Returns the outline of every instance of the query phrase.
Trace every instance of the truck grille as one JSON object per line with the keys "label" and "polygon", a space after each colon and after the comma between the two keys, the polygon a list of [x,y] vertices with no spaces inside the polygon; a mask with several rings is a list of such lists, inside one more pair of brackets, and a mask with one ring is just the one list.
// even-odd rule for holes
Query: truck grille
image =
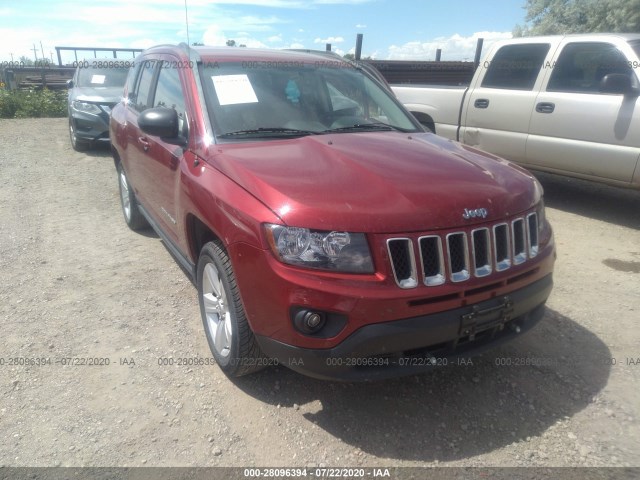
{"label": "truck grille", "polygon": [[538,254],[538,220],[536,212],[517,218],[508,223],[500,223],[467,231],[455,231],[443,235],[435,234],[420,236],[417,240],[419,256],[418,261],[414,252],[414,239],[408,237],[392,238],[387,240],[387,247],[395,280],[398,286],[405,289],[417,287],[420,279],[425,286],[435,286],[443,284],[448,280],[455,283],[466,281],[472,277],[486,277],[495,271],[500,272],[525,262]]}

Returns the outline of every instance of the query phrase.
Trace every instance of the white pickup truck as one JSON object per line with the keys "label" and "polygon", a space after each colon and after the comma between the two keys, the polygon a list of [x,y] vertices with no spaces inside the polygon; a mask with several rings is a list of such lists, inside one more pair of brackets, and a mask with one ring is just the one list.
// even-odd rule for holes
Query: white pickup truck
{"label": "white pickup truck", "polygon": [[435,133],[508,159],[534,170],[542,170],[640,190],[640,34],[590,34],[578,35],[522,38],[496,43],[480,63],[469,87],[443,87],[419,85],[392,85],[395,95],[421,122]]}

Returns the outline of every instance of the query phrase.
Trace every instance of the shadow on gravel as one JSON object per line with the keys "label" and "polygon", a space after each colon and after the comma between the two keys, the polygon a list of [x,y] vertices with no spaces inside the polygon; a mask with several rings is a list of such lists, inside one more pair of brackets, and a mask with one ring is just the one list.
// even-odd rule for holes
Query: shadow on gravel
{"label": "shadow on gravel", "polygon": [[610,351],[599,338],[567,317],[548,308],[546,315],[538,326],[521,338],[473,359],[473,365],[449,365],[424,375],[373,383],[339,383],[314,380],[292,372],[283,367],[273,368],[236,381],[236,386],[248,394],[269,404],[293,407],[297,404],[305,418],[346,443],[376,457],[428,462],[457,460],[476,456],[543,433],[558,421],[576,414],[586,407],[606,384],[610,373]]}
{"label": "shadow on gravel", "polygon": [[87,156],[96,158],[105,157],[112,158],[110,146],[108,143],[96,143],[90,149],[83,152]]}
{"label": "shadow on gravel", "polygon": [[550,207],[591,218],[632,228],[640,229],[640,190],[618,188],[581,180],[540,172],[533,172],[543,186],[545,193],[545,204]]}

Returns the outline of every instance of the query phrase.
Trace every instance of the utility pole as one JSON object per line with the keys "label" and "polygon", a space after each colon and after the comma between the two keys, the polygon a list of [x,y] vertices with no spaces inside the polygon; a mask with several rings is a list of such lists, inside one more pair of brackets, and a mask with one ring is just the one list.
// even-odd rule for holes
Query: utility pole
{"label": "utility pole", "polygon": [[364,35],[359,33],[358,35],[357,33],[355,52],[355,60],[358,61],[362,58],[361,57],[363,36]]}
{"label": "utility pole", "polygon": [[31,50],[34,52],[35,62],[37,62],[37,50],[35,46],[35,44],[33,44],[33,48]]}

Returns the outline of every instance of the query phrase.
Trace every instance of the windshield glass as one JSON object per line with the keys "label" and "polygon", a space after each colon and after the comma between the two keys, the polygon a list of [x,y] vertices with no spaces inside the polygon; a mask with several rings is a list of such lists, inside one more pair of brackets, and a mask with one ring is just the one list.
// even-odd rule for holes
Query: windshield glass
{"label": "windshield glass", "polygon": [[78,87],[92,87],[96,88],[101,87],[124,87],[129,69],[124,67],[120,68],[81,68],[78,74]]}
{"label": "windshield glass", "polygon": [[[340,63],[335,66],[319,67],[309,64],[282,62],[274,62],[275,66],[270,66],[270,62],[218,63],[211,67],[201,66],[204,89],[217,135],[224,138],[259,137],[264,138],[341,132],[395,130],[414,132],[419,130],[392,96],[363,73],[346,63]],[[248,68],[248,64],[259,64],[259,68]]]}

